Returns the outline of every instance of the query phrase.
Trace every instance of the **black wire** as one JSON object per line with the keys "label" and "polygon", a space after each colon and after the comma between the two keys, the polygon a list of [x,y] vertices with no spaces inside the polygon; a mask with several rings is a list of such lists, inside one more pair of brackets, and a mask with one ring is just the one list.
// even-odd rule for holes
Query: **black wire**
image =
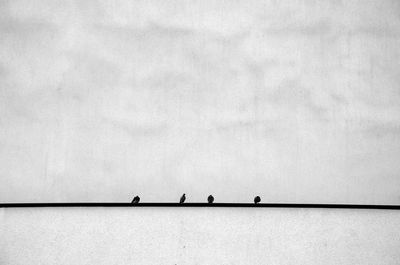
{"label": "black wire", "polygon": [[73,203],[0,203],[0,208],[28,208],[51,207],[229,207],[258,208],[319,208],[342,209],[365,209],[388,210],[400,210],[400,205],[378,205],[356,204],[307,204],[285,203],[230,203],[181,203],[183,204],[172,202],[174,203],[139,203],[135,204],[131,203],[113,202],[77,202]]}

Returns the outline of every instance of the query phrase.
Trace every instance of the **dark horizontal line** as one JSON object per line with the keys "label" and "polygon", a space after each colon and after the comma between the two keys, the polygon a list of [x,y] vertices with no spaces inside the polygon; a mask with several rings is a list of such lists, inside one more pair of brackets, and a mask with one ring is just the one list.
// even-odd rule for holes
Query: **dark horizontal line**
{"label": "dark horizontal line", "polygon": [[135,207],[234,207],[257,208],[318,208],[351,209],[366,209],[389,210],[400,210],[400,205],[376,205],[354,204],[307,204],[285,203],[261,203],[257,204],[251,203],[197,203],[143,203],[134,204],[130,203],[106,202],[77,202],[73,203],[0,203],[0,208],[26,208],[49,207],[130,207],[134,208]]}

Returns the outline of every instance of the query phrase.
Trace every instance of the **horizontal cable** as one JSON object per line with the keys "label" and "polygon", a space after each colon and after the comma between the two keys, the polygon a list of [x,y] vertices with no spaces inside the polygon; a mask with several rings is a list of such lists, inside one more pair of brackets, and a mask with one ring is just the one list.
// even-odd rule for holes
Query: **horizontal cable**
{"label": "horizontal cable", "polygon": [[157,203],[153,202],[137,203],[113,202],[75,202],[73,203],[0,203],[0,208],[27,208],[50,207],[232,207],[255,208],[319,208],[342,209],[366,209],[389,210],[400,210],[400,205],[379,205],[357,204],[314,204],[280,203],[257,203],[259,204],[251,203],[174,203],[176,202],[168,203]]}

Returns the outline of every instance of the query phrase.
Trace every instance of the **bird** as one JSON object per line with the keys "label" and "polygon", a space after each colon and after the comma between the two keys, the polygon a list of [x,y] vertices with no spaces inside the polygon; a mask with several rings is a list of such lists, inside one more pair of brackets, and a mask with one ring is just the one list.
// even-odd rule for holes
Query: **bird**
{"label": "bird", "polygon": [[256,196],[254,199],[254,203],[257,204],[261,202],[261,200],[260,196]]}
{"label": "bird", "polygon": [[181,196],[180,200],[180,204],[183,204],[184,203],[186,198],[185,193]]}
{"label": "bird", "polygon": [[135,196],[132,201],[131,203],[136,204],[140,202],[140,197],[139,196]]}
{"label": "bird", "polygon": [[211,195],[209,195],[208,198],[208,203],[210,203],[210,204],[214,202],[214,197]]}

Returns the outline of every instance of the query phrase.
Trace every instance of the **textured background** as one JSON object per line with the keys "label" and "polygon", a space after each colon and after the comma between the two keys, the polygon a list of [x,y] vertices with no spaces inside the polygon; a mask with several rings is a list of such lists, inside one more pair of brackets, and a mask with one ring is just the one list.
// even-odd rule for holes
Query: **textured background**
{"label": "textured background", "polygon": [[0,0],[0,202],[129,201],[134,194],[140,194],[145,201],[176,201],[183,192],[187,192],[189,201],[203,201],[211,192],[218,201],[250,201],[256,193],[265,201],[290,202],[364,203],[400,203],[400,1],[365,1],[211,1],[207,0],[173,1],[8,1]]}
{"label": "textured background", "polygon": [[234,208],[229,209],[213,208],[154,208],[60,209],[0,209],[0,264],[7,265],[100,264],[122,264],[164,264],[169,265],[196,264],[219,265],[224,264],[247,265],[251,264],[290,265],[307,264],[346,265],[363,264],[398,265],[400,258],[400,211],[290,209]]}

